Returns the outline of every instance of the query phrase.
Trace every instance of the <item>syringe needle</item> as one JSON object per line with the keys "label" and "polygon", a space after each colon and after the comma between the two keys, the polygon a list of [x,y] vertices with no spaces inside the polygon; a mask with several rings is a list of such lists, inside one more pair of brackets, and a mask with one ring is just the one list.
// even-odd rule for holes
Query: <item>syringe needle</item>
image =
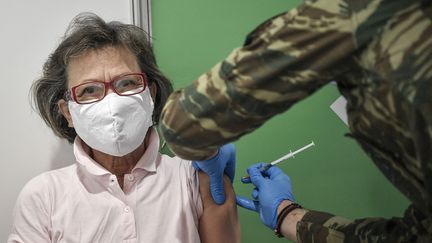
{"label": "syringe needle", "polygon": [[270,163],[271,165],[275,165],[283,161],[284,161],[289,158],[294,157],[294,155],[295,155],[305,150],[310,147],[315,145],[313,141],[311,143],[293,152],[291,152],[276,160]]}
{"label": "syringe needle", "polygon": [[[290,158],[299,153],[305,150],[310,147],[315,145],[313,141],[311,143],[293,152],[292,153],[291,149],[289,153],[274,161],[270,163],[265,166],[260,168],[260,171],[263,172],[267,170],[271,167]],[[242,177],[242,181],[243,180],[251,178],[248,176],[244,176],[246,177]]]}

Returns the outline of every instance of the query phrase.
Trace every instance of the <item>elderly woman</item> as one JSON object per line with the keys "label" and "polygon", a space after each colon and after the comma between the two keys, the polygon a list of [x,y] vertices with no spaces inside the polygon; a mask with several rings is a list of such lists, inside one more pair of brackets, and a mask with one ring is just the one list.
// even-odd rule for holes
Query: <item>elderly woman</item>
{"label": "elderly woman", "polygon": [[13,229],[7,242],[103,242],[239,242],[239,228],[234,195],[229,178],[225,180],[228,201],[222,206],[214,205],[209,191],[209,179],[195,171],[190,161],[159,154],[159,136],[153,126],[158,119],[165,101],[172,89],[170,82],[159,71],[145,32],[135,26],[114,22],[107,23],[93,14],[81,14],[74,19],[63,40],[44,65],[43,75],[33,86],[34,99],[40,115],[56,135],[72,142],[76,163],[70,166],[41,174],[28,182],[21,192],[15,207]]}

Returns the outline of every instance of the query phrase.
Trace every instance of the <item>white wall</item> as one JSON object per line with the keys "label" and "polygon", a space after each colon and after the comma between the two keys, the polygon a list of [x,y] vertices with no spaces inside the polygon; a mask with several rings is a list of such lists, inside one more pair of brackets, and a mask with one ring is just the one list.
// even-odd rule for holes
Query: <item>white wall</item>
{"label": "white wall", "polygon": [[1,170],[0,183],[0,211],[0,242],[5,242],[10,231],[12,216],[12,210],[19,192],[27,181],[41,172],[65,166],[74,162],[71,146],[57,138],[53,134],[31,108],[29,98],[29,90],[33,81],[40,76],[43,63],[59,42],[71,19],[77,14],[84,11],[94,12],[106,20],[117,20],[127,23],[131,23],[130,2],[125,0],[40,0],[34,1],[26,0],[0,0],[0,126],[0,166]]}

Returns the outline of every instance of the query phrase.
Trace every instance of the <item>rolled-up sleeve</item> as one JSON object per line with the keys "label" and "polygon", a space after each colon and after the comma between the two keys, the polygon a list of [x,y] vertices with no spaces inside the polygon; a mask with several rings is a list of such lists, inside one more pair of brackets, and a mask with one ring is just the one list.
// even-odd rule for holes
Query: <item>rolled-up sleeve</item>
{"label": "rolled-up sleeve", "polygon": [[399,218],[397,217],[388,219],[382,218],[368,218],[352,220],[347,219],[327,213],[315,211],[310,211],[304,216],[302,220],[297,223],[297,241],[301,243],[307,243],[311,242],[316,243],[339,242],[359,243],[362,242],[387,242],[391,243],[404,242],[431,242],[432,237],[430,232],[432,224],[429,218],[412,206],[406,210],[404,217]]}

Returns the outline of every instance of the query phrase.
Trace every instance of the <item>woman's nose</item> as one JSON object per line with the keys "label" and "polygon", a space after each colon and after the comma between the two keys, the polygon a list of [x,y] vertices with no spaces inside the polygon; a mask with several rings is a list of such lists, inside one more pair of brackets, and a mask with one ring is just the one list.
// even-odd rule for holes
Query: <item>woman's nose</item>
{"label": "woman's nose", "polygon": [[106,95],[113,93],[117,93],[114,91],[114,86],[113,88],[112,84],[108,83],[106,83],[107,85],[105,87],[106,91]]}
{"label": "woman's nose", "polygon": [[112,88],[108,88],[107,92],[106,90],[106,95],[113,93],[115,93],[115,92]]}

